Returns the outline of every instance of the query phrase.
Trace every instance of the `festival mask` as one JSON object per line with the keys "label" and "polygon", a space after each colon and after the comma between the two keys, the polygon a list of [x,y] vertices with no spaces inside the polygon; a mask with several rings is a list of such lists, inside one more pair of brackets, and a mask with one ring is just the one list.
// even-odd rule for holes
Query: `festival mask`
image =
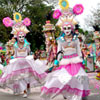
{"label": "festival mask", "polygon": [[20,42],[24,42],[25,36],[24,32],[19,32],[19,33],[17,37],[18,41]]}
{"label": "festival mask", "polygon": [[69,24],[65,24],[63,27],[63,31],[65,34],[66,35],[70,35],[72,30],[72,26]]}

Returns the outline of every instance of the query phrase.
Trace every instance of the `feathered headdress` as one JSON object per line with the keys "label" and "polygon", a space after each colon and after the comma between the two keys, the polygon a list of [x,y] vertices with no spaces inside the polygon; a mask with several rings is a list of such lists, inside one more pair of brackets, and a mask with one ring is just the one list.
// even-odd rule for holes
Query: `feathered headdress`
{"label": "feathered headdress", "polygon": [[74,18],[75,18],[75,16],[83,13],[84,8],[82,4],[77,4],[72,8],[74,9],[69,8],[69,4],[67,0],[59,0],[59,4],[61,8],[61,10],[58,9],[54,11],[53,16],[54,19],[59,19],[59,20],[56,25],[60,26],[62,29],[63,24],[65,23],[69,23],[73,26],[75,26],[77,23]]}
{"label": "feathered headdress", "polygon": [[7,46],[11,47],[12,46],[13,46],[16,40],[12,38],[12,39],[7,42],[6,45]]}
{"label": "feathered headdress", "polygon": [[13,19],[15,20],[13,20],[9,17],[7,17],[3,18],[3,24],[7,27],[12,27],[11,35],[12,33],[14,36],[18,36],[16,35],[20,32],[22,32],[26,35],[29,31],[27,28],[27,25],[28,27],[31,23],[30,19],[28,18],[24,18],[26,19],[22,20],[22,17],[20,13],[17,12],[13,14]]}

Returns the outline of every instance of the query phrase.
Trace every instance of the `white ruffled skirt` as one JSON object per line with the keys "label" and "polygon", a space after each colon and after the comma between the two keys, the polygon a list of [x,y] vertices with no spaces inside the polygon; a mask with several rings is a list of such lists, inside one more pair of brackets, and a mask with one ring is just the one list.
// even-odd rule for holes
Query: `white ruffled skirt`
{"label": "white ruffled skirt", "polygon": [[51,100],[49,99],[53,98],[58,95],[61,94],[69,100],[81,100],[82,98],[83,97],[88,96],[90,91],[89,88],[89,83],[88,76],[84,70],[83,67],[81,60],[82,61],[78,56],[76,57],[75,57],[67,59],[63,59],[61,60],[60,65],[55,71],[51,73],[47,76],[45,85],[41,88],[41,93],[42,91],[41,95],[43,99],[44,100]]}
{"label": "white ruffled skirt", "polygon": [[19,91],[22,91],[26,89],[28,83],[30,83],[31,86],[36,86],[41,85],[47,74],[40,68],[38,67],[39,65],[34,63],[36,62],[32,59],[28,59],[28,57],[26,58],[16,58],[12,60],[11,59],[10,65],[9,63],[6,67],[6,69],[4,73],[0,79],[0,86],[4,87],[8,87],[12,89],[18,89],[19,87]]}

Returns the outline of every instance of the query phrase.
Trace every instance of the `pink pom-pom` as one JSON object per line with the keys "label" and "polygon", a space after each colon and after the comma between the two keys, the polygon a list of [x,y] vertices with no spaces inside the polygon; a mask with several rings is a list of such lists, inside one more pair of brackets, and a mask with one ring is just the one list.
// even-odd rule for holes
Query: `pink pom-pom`
{"label": "pink pom-pom", "polygon": [[13,23],[13,22],[10,17],[7,17],[3,18],[3,24],[7,27],[12,27]]}
{"label": "pink pom-pom", "polygon": [[73,13],[77,15],[82,14],[84,9],[83,5],[81,4],[76,4],[73,8]]}
{"label": "pink pom-pom", "polygon": [[29,18],[25,18],[23,21],[23,24],[27,26],[30,26],[31,24],[31,20]]}
{"label": "pink pom-pom", "polygon": [[61,15],[62,14],[60,10],[58,9],[54,11],[53,16],[54,19],[58,19]]}

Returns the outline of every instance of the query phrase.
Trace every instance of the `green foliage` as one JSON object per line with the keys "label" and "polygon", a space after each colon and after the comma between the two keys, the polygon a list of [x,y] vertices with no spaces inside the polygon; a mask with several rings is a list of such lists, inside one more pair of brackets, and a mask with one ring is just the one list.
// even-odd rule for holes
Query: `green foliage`
{"label": "green foliage", "polygon": [[85,43],[88,43],[86,44],[90,43],[94,43],[93,36],[93,34],[87,34],[86,37]]}
{"label": "green foliage", "polygon": [[82,30],[84,29],[79,28],[79,33],[85,35],[86,39],[85,42],[86,44],[90,43],[94,43],[93,36],[93,34],[89,34],[89,32],[87,31]]}
{"label": "green foliage", "polygon": [[55,38],[56,38],[60,35],[61,29],[60,27],[56,26]]}
{"label": "green foliage", "polygon": [[37,49],[40,49],[42,44],[42,47],[44,45],[45,47],[45,42],[44,44],[45,40],[44,35],[42,32],[42,26],[45,25],[46,19],[46,15],[51,11],[52,11],[53,6],[52,8],[52,6],[48,6],[42,3],[38,3],[36,6],[28,5],[27,4],[26,11],[23,12],[23,15],[29,17],[30,18],[32,23],[30,27],[29,26],[30,34],[28,34],[27,38],[30,43],[31,41],[31,47],[33,51]]}
{"label": "green foliage", "polygon": [[100,25],[100,2],[95,6],[97,7],[92,7],[91,10],[91,14],[90,15],[88,14],[84,20],[85,21],[85,25],[88,27],[91,27],[89,26],[93,27],[95,25]]}
{"label": "green foliage", "polygon": [[7,42],[5,41],[8,41],[10,34],[11,28],[7,28],[3,25],[2,20],[3,18],[8,16],[10,14],[6,12],[8,11],[7,10],[0,7],[0,42],[5,43]]}

